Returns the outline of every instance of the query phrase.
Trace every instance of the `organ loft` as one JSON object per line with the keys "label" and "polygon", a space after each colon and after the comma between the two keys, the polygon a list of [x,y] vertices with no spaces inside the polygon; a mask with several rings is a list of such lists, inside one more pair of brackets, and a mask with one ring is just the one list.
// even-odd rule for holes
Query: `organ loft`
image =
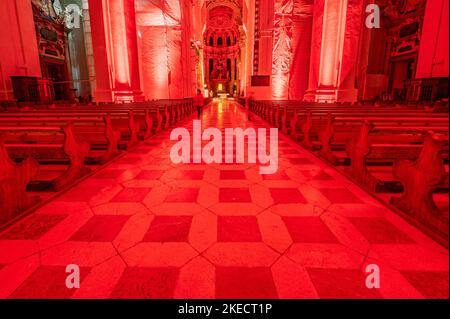
{"label": "organ loft", "polygon": [[[448,299],[449,179],[448,168],[449,0],[1,0],[0,13],[0,298],[273,299],[349,298]],[[65,282],[70,271],[70,286]]]}

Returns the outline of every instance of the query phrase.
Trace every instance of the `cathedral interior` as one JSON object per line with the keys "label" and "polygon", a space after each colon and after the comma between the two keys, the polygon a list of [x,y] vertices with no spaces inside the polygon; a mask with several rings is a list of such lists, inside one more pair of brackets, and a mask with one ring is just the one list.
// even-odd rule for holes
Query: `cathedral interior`
{"label": "cathedral interior", "polygon": [[[417,299],[449,299],[449,100],[449,0],[0,0],[0,299]],[[260,173],[268,161],[276,166],[275,173]],[[174,146],[179,145],[184,155],[176,162]]]}

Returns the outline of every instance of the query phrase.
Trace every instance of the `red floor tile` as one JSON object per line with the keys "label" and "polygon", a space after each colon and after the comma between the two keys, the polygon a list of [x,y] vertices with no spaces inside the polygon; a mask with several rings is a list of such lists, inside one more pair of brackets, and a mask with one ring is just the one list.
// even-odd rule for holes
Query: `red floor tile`
{"label": "red floor tile", "polygon": [[177,179],[186,180],[202,180],[205,172],[202,170],[181,170],[178,175],[177,178]]}
{"label": "red floor tile", "polygon": [[140,180],[156,180],[160,178],[164,173],[166,171],[160,170],[142,170],[135,178],[135,179]]}
{"label": "red floor tile", "polygon": [[283,216],[282,218],[292,239],[294,242],[309,243],[337,243],[338,241],[336,238],[326,225],[321,219],[320,217],[314,216]]}
{"label": "red floor tile", "polygon": [[[65,299],[70,298],[77,289],[75,288],[67,288],[66,283],[66,278],[71,273],[65,273],[66,266],[41,266],[31,274],[9,297],[12,299]],[[84,278],[89,274],[91,267],[80,267],[80,286],[82,286]]]}
{"label": "red floor tile", "polygon": [[[99,190],[98,188],[91,188],[93,187],[86,188],[76,187],[64,194],[60,197],[60,200],[68,202],[86,202],[90,201],[93,197],[97,195]],[[101,181],[101,178],[96,180]],[[98,186],[101,187],[100,183]]]}
{"label": "red floor tile", "polygon": [[288,155],[289,154],[299,154],[299,151],[297,149],[287,148],[285,149],[281,149],[280,152],[282,154]]}
{"label": "red floor tile", "polygon": [[304,158],[290,158],[289,160],[292,164],[297,165],[311,165],[313,164],[310,159]]}
{"label": "red floor tile", "polygon": [[153,165],[160,165],[171,164],[171,162],[170,158],[165,158],[165,157],[163,158],[154,158],[149,162]]}
{"label": "red floor tile", "polygon": [[290,148],[292,148],[291,144],[290,144],[287,142],[283,141],[279,141],[279,147]]}
{"label": "red floor tile", "polygon": [[322,170],[318,171],[301,170],[301,172],[304,176],[313,180],[321,180],[323,181],[334,180],[334,178]]}
{"label": "red floor tile", "polygon": [[174,290],[175,289],[179,273],[179,269],[174,267],[157,268],[143,267],[129,267],[126,268],[110,296],[110,298],[117,299],[158,299],[173,298]]}
{"label": "red floor tile", "polygon": [[119,158],[119,159],[115,161],[115,163],[120,164],[135,164],[141,161],[141,157],[137,156],[125,156],[127,157]]}
{"label": "red floor tile", "polygon": [[307,270],[311,280],[320,298],[331,299],[367,299],[382,298],[379,292],[376,288],[370,289],[365,286],[366,275],[359,270],[347,269],[330,269],[308,268]]}
{"label": "red floor tile", "polygon": [[153,146],[159,146],[163,140],[159,139],[160,138],[157,138],[149,140],[146,142],[148,145],[155,147]]}
{"label": "red floor tile", "polygon": [[150,188],[126,188],[121,191],[112,199],[111,198],[111,202],[139,202],[143,200],[151,190]]}
{"label": "red floor tile", "polygon": [[398,229],[384,218],[360,217],[352,217],[348,219],[352,222],[352,223],[367,240],[372,244],[413,244],[414,242],[412,239]]}
{"label": "red floor tile", "polygon": [[116,178],[123,174],[126,171],[122,169],[106,169],[104,170],[103,170],[94,175],[95,178],[105,178],[103,179],[112,178]]}
{"label": "red floor tile", "polygon": [[261,235],[257,221],[256,216],[218,216],[218,232],[217,234],[219,242],[257,242],[262,240]]}
{"label": "red floor tile", "polygon": [[6,231],[0,235],[0,239],[13,240],[37,240],[67,217],[67,215],[53,214],[34,214],[22,220],[15,224],[10,228]]}
{"label": "red floor tile", "polygon": [[220,188],[219,191],[219,201],[224,203],[229,202],[251,202],[251,196],[248,188]]}
{"label": "red floor tile", "polygon": [[426,298],[433,299],[449,299],[449,273],[442,271],[401,271],[402,275]]}
{"label": "red floor tile", "polygon": [[120,231],[130,216],[120,215],[101,215],[93,217],[76,232],[70,239],[72,241],[99,242],[109,242],[113,241]]}
{"label": "red floor tile", "polygon": [[290,180],[289,176],[283,171],[277,171],[276,173],[272,174],[265,174],[261,175],[264,181],[265,180]]}
{"label": "red floor tile", "polygon": [[246,179],[245,172],[246,171],[240,170],[221,170],[220,173],[220,179],[227,180],[244,180]]}
{"label": "red floor tile", "polygon": [[343,188],[323,188],[318,190],[329,200],[334,204],[345,204],[362,203],[362,201],[352,193],[348,190]]}
{"label": "red floor tile", "polygon": [[279,204],[300,203],[308,203],[299,190],[295,188],[270,188],[269,191],[270,189],[271,196],[274,202],[274,204]]}
{"label": "red floor tile", "polygon": [[[106,294],[114,298],[170,298],[185,293],[188,286],[194,296],[212,295],[221,298],[274,298],[289,295],[304,288],[314,297],[310,279],[321,298],[380,298],[380,291],[365,288],[365,273],[361,270],[341,268],[358,268],[354,262],[357,252],[366,251],[367,243],[382,244],[387,253],[379,258],[393,258],[392,267],[419,271],[400,271],[398,284],[405,283],[405,287],[398,287],[400,294],[414,288],[426,298],[448,298],[448,273],[441,257],[445,254],[436,253],[436,243],[423,234],[404,232],[406,221],[388,222],[389,218],[373,218],[373,203],[371,197],[341,185],[328,186],[334,179],[326,164],[316,160],[300,147],[294,149],[284,136],[280,136],[280,168],[276,174],[257,176],[258,163],[238,166],[234,163],[226,164],[231,171],[216,165],[171,165],[169,154],[170,150],[169,131],[161,133],[140,144],[104,168],[57,198],[58,203],[44,204],[40,213],[33,213],[9,227],[0,236],[0,274],[4,277],[6,272],[20,279],[30,262],[52,262],[52,256],[61,258],[45,251],[61,248],[47,246],[62,242],[70,235],[69,251],[63,249],[66,256],[77,253],[76,247],[97,242],[112,248],[110,242],[116,240],[118,256],[98,265],[108,273],[114,272],[122,262],[134,262],[142,267],[126,268]],[[13,298],[70,298],[74,292],[66,289],[64,283],[67,276],[62,265],[57,267],[42,266],[11,288]],[[268,127],[255,116],[249,124],[243,111],[232,102],[222,101],[223,112],[217,113],[217,103],[205,109],[203,127]],[[98,205],[112,203],[110,215],[94,215],[81,226],[76,223],[69,225],[63,214],[75,213],[82,218]],[[343,247],[333,232],[342,230],[328,227],[342,219],[350,221],[361,235],[349,234],[355,242],[345,242]],[[124,179],[123,184],[156,179],[167,185],[156,189],[135,187],[123,189],[110,201],[116,182],[107,179]],[[314,206],[325,208],[330,203],[353,204],[330,207],[334,218],[324,221],[314,214],[321,211],[304,204],[311,198],[315,198]],[[256,216],[250,216],[271,203],[251,187],[268,189],[276,205]],[[412,265],[407,250],[416,252],[416,248],[429,258],[421,265]],[[102,293],[107,285],[89,275],[88,280],[93,286],[83,292]],[[210,173],[217,173],[223,185],[218,191],[220,203],[214,198],[217,194],[216,186],[208,184],[215,175]],[[292,276],[301,263],[316,265],[305,273]],[[141,201],[152,197],[148,207],[155,215],[150,216]],[[192,120],[188,119],[178,126],[185,127],[192,133]],[[321,195],[316,197],[312,187],[323,187]],[[310,242],[314,251],[301,255]],[[82,279],[89,274],[90,268],[82,268]],[[448,199],[438,204],[448,210]],[[195,204],[198,198],[209,210]],[[352,185],[351,181],[341,177],[345,184]],[[33,240],[45,238],[41,245]],[[303,178],[293,178],[300,171]],[[346,208],[358,213],[352,216]],[[201,266],[209,263],[209,271]],[[183,256],[173,251],[187,252]],[[386,216],[394,213],[386,209]],[[182,265],[178,269],[168,265]],[[290,237],[294,243],[289,249]],[[304,180],[315,181],[306,185]],[[147,266],[164,268],[142,268]]]}
{"label": "red floor tile", "polygon": [[216,267],[216,298],[231,299],[229,298],[244,299],[261,299],[278,298],[278,296],[270,269],[265,267]]}
{"label": "red floor tile", "polygon": [[186,202],[187,203],[193,203],[197,201],[197,199],[199,192],[199,188],[175,188],[170,191],[170,192],[168,196],[166,197],[165,202],[178,203]]}
{"label": "red floor tile", "polygon": [[320,172],[312,177],[313,180],[320,180],[325,181],[334,180],[334,178],[325,172],[324,171],[320,171]]}
{"label": "red floor tile", "polygon": [[139,155],[143,154],[143,155],[147,154],[153,149],[151,148],[141,148],[143,149],[138,149],[130,151],[129,152],[128,154]]}
{"label": "red floor tile", "polygon": [[187,242],[192,220],[192,216],[156,216],[153,220],[148,230],[143,239],[144,242]]}

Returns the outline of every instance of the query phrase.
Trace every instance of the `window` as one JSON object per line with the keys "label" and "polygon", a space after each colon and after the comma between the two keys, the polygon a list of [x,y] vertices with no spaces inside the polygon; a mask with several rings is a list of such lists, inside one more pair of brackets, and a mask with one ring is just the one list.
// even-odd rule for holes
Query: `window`
{"label": "window", "polygon": [[217,44],[218,46],[222,46],[223,45],[223,41],[222,37],[219,37],[217,40]]}
{"label": "window", "polygon": [[229,37],[228,36],[226,40],[227,46],[231,46],[231,38]]}
{"label": "window", "polygon": [[209,45],[212,46],[214,45],[214,40],[212,36],[210,36],[209,41]]}

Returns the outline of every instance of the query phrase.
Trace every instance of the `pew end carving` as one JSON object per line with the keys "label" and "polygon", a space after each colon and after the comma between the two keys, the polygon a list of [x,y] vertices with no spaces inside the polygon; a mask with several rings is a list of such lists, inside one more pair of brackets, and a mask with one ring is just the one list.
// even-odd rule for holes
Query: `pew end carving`
{"label": "pew end carving", "polygon": [[354,137],[347,143],[346,147],[346,151],[351,161],[350,167],[346,169],[347,173],[356,181],[361,184],[367,186],[371,189],[373,184],[376,182],[372,175],[368,172],[366,165],[366,159],[371,151],[371,147],[369,141],[369,135],[374,126],[373,124],[366,120],[363,120],[359,130],[358,135]]}
{"label": "pew end carving", "polygon": [[111,115],[108,113],[107,115],[103,117],[103,118],[105,125],[105,137],[107,141],[108,144],[106,152],[102,157],[101,160],[103,162],[107,162],[118,154],[118,145],[121,138],[121,134],[120,131],[114,129],[112,123],[111,119]]}
{"label": "pew end carving", "polygon": [[290,123],[290,134],[291,138],[295,141],[297,141],[298,137],[297,134],[297,130],[298,116],[296,113],[291,120]]}
{"label": "pew end carving", "polygon": [[0,133],[0,225],[8,222],[22,212],[34,205],[40,200],[40,196],[29,196],[26,192],[27,185],[39,172],[39,164],[34,158],[27,158],[20,163],[15,163],[9,156],[4,144],[3,135]]}
{"label": "pew end carving", "polygon": [[334,136],[334,129],[333,125],[334,121],[334,118],[331,112],[328,112],[327,117],[327,123],[325,128],[319,135],[319,140],[321,144],[321,148],[318,155],[334,165],[338,164],[337,163],[337,158],[333,153],[331,147],[331,142]]}
{"label": "pew end carving", "polygon": [[155,132],[159,132],[162,128],[163,122],[163,118],[159,109],[160,108],[157,108],[156,113],[156,125]]}
{"label": "pew end carving", "polygon": [[129,116],[129,120],[128,125],[130,136],[128,143],[128,147],[134,146],[135,145],[139,142],[138,135],[140,128],[139,130],[139,125],[136,121],[134,117],[134,113],[132,109],[128,112]]}
{"label": "pew end carving", "polygon": [[303,135],[303,139],[301,143],[303,147],[304,147],[310,150],[312,149],[312,144],[310,136],[310,134],[312,126],[312,116],[310,111],[307,111],[305,116],[305,121],[302,125],[301,128]]}
{"label": "pew end carving", "polygon": [[164,113],[163,111],[164,116],[164,120],[163,129],[167,129],[170,125],[170,114],[168,108],[168,106],[166,105],[164,105]]}
{"label": "pew end carving", "polygon": [[281,119],[281,125],[282,131],[284,134],[288,134],[287,119],[287,108],[284,108],[282,112]]}
{"label": "pew end carving", "polygon": [[402,160],[396,161],[393,167],[393,174],[400,180],[404,187],[404,193],[399,197],[392,197],[390,201],[396,207],[408,214],[422,221],[428,221],[431,219],[442,219],[442,213],[438,208],[433,199],[433,194],[436,188],[445,182],[448,178],[443,161],[442,154],[448,146],[448,136],[429,132],[425,137],[422,150],[418,158],[414,162],[407,160]]}
{"label": "pew end carving", "polygon": [[78,142],[74,133],[74,126],[73,122],[69,122],[67,126],[63,128],[64,134],[64,150],[68,157],[70,162],[68,167],[64,174],[57,178],[53,181],[53,185],[56,190],[60,190],[65,186],[73,182],[91,171],[88,167],[85,166],[85,160],[88,155],[90,151],[90,147],[89,143],[85,142]]}
{"label": "pew end carving", "polygon": [[150,115],[148,108],[145,111],[145,120],[146,128],[144,136],[144,139],[147,139],[152,136],[153,132],[152,130],[153,128],[153,119]]}

